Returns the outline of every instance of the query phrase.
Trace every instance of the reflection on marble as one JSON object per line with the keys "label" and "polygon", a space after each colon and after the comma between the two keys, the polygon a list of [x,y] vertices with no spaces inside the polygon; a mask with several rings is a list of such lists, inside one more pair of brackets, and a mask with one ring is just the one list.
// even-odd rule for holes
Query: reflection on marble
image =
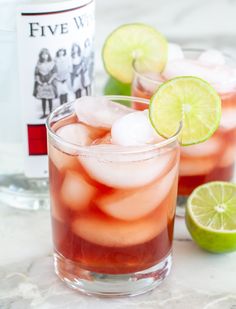
{"label": "reflection on marble", "polygon": [[[49,213],[45,211],[33,212],[14,210],[0,204],[0,309],[93,309],[156,309],[160,308],[169,309],[236,309],[236,253],[224,255],[213,255],[202,251],[192,242],[182,219],[176,219],[174,249],[174,262],[172,271],[170,276],[159,288],[148,294],[134,298],[108,299],[100,299],[82,295],[68,288],[58,279],[53,270],[51,233]],[[97,52],[96,75],[96,91],[100,94],[106,78],[100,55],[102,45],[109,32],[120,24],[137,21],[151,24],[165,34],[170,40],[179,42],[186,46],[212,46],[235,53],[236,44],[236,16],[236,0],[151,0],[140,2],[133,0],[121,0],[117,1],[97,0],[97,33],[96,40]]]}

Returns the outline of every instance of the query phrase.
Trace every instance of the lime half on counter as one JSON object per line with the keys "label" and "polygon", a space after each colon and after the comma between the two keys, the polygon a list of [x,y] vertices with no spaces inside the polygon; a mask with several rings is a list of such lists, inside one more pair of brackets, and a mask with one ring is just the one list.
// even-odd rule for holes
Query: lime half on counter
{"label": "lime half on counter", "polygon": [[201,248],[214,253],[224,253],[234,251],[236,250],[236,184],[224,182],[211,182],[198,187],[193,192],[188,199],[186,211],[186,221],[187,227],[193,239]]}

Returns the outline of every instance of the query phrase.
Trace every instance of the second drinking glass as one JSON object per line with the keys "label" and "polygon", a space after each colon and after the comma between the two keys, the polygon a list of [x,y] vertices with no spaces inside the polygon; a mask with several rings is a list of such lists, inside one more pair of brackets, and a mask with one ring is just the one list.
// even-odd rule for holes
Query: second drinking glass
{"label": "second drinking glass", "polygon": [[[226,181],[231,181],[234,173],[236,146],[236,80],[234,75],[229,73],[236,69],[236,65],[229,56],[223,55],[227,63],[218,65],[202,63],[201,55],[204,55],[204,50],[190,49],[185,49],[184,53],[186,60],[193,60],[189,67],[183,67],[186,63],[182,63],[182,59],[176,59],[172,67],[172,62],[168,62],[168,73],[166,69],[166,74],[162,75],[155,72],[142,72],[138,71],[134,64],[134,78],[132,86],[132,95],[138,97],[150,99],[153,94],[169,76],[175,78],[179,70],[180,75],[194,75],[196,68],[198,69],[197,73],[215,81],[212,85],[217,89],[222,101],[222,115],[220,127],[210,139],[203,143],[196,145],[181,148],[180,173],[178,189],[178,201],[177,214],[181,216],[184,214],[184,206],[187,198],[196,187],[204,183],[217,180]],[[134,103],[135,108],[142,110],[147,107],[137,102]],[[205,73],[205,67],[207,70]]]}

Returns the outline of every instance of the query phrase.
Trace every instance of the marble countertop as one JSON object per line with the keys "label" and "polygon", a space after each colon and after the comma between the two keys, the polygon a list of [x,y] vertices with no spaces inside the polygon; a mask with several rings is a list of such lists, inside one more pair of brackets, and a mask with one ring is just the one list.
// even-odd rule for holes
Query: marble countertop
{"label": "marble countertop", "polygon": [[[236,309],[236,253],[224,255],[215,255],[202,251],[192,242],[182,219],[176,219],[174,249],[173,247],[174,261],[171,274],[164,283],[151,293],[134,298],[102,299],[82,295],[66,287],[54,274],[53,267],[51,233],[49,211],[31,212],[16,210],[0,204],[0,309],[76,309],[104,309],[108,308],[117,309],[155,309],[159,308],[174,309]],[[97,0],[97,33],[96,40],[97,52],[96,75],[96,92],[101,93],[106,77],[103,70],[100,55],[101,48],[104,40],[111,30],[121,24],[135,21],[148,23],[156,27],[172,41],[190,46],[212,46],[235,53],[236,47],[235,37],[236,33],[236,0],[150,0],[142,2],[131,0],[108,1],[104,0]]]}
{"label": "marble countertop", "polygon": [[170,275],[163,284],[150,293],[133,298],[101,299],[83,295],[68,288],[60,281],[54,273],[53,266],[50,215],[47,210],[34,212],[15,210],[0,204],[0,246],[1,250],[0,261],[0,309],[28,309],[32,308],[39,309],[104,309],[108,308],[117,309],[153,309],[160,308],[183,309],[187,308],[196,309],[236,309],[236,253],[224,255],[215,255],[202,251],[192,242],[186,230],[183,219],[176,219],[173,267]]}

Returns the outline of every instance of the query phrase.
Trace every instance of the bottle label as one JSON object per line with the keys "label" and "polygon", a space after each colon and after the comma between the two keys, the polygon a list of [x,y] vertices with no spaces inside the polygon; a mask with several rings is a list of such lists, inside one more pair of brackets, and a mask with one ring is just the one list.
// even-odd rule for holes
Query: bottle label
{"label": "bottle label", "polygon": [[25,158],[25,174],[28,177],[39,178],[48,177],[47,143],[45,122],[48,115],[55,108],[65,103],[73,101],[74,99],[91,93],[91,89],[93,77],[94,57],[94,0],[66,0],[61,2],[28,4],[18,6],[17,13],[17,46],[20,96],[19,100],[22,108],[22,115],[24,126]]}

